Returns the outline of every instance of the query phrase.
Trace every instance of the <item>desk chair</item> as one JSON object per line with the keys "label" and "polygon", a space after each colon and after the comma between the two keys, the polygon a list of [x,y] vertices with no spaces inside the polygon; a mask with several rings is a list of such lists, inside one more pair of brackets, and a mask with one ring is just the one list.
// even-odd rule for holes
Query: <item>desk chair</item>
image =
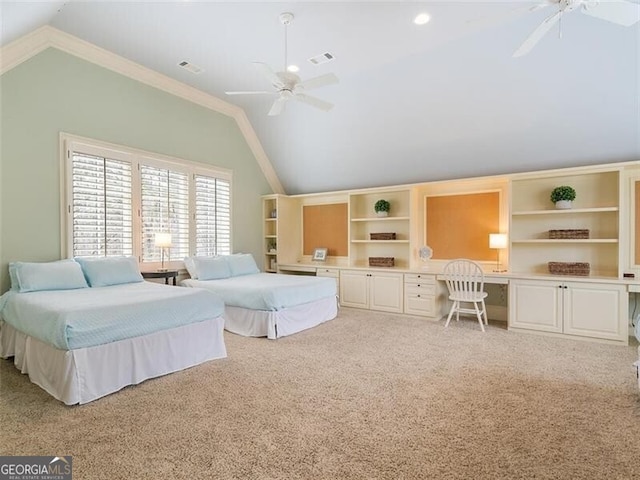
{"label": "desk chair", "polygon": [[[485,302],[484,300],[487,296],[487,293],[483,291],[484,287],[484,275],[480,265],[473,261],[465,259],[456,259],[447,263],[444,268],[445,281],[449,292],[449,298],[453,303],[444,328],[448,327],[449,323],[454,312],[456,313],[456,321],[459,321],[459,313],[475,314],[483,332],[485,331],[482,318],[484,318],[484,323],[488,325]],[[463,308],[460,303],[473,303],[473,308]]]}

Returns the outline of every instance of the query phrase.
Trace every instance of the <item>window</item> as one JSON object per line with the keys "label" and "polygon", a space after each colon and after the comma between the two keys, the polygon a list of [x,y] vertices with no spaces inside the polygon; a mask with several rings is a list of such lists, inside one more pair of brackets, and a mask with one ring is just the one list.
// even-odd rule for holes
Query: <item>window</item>
{"label": "window", "polygon": [[196,255],[219,255],[231,253],[230,236],[230,183],[225,180],[203,175],[195,175],[195,192]]}
{"label": "window", "polygon": [[126,162],[74,152],[72,159],[72,178],[73,256],[98,256],[133,255],[131,180],[131,165]]}
{"label": "window", "polygon": [[103,256],[134,255],[142,262],[149,263],[160,262],[161,252],[154,242],[155,233],[171,232],[172,246],[165,250],[165,259],[169,261],[181,261],[190,254],[211,255],[231,253],[231,172],[221,169],[209,168],[183,161],[63,135],[65,154],[62,167],[66,180],[65,210],[63,234],[63,247],[67,256]]}

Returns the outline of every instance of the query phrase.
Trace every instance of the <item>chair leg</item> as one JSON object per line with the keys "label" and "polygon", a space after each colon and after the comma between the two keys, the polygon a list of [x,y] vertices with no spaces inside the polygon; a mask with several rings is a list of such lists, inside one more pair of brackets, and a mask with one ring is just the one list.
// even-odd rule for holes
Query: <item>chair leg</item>
{"label": "chair leg", "polygon": [[481,328],[482,332],[485,332],[483,321],[481,315],[481,313],[478,307],[478,302],[473,302],[477,318]]}
{"label": "chair leg", "polygon": [[456,308],[457,303],[458,302],[454,301],[450,310],[445,326],[445,328],[448,327],[450,321],[454,311]]}
{"label": "chair leg", "polygon": [[486,305],[484,299],[482,299],[483,314],[484,316],[485,324],[488,325],[488,321]]}

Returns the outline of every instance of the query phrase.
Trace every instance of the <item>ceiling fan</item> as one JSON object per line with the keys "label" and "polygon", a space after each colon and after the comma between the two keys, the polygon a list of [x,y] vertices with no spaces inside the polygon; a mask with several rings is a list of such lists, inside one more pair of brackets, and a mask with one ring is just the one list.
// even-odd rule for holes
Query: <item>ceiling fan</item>
{"label": "ceiling fan", "polygon": [[302,82],[300,77],[294,73],[287,70],[288,66],[287,59],[287,28],[294,18],[293,13],[285,12],[278,17],[285,28],[284,70],[279,72],[274,72],[267,64],[259,62],[253,62],[259,73],[269,80],[275,91],[226,91],[226,95],[278,95],[267,114],[271,116],[279,115],[283,110],[287,102],[292,99],[312,106],[324,111],[328,111],[332,108],[333,104],[306,94],[306,91],[324,86],[338,83],[338,78],[332,73],[325,74]]}
{"label": "ceiling fan", "polygon": [[546,18],[529,36],[513,54],[514,57],[519,57],[524,55],[530,51],[544,36],[555,24],[560,22],[563,15],[578,9],[583,13],[593,17],[598,18],[623,26],[630,26],[640,20],[640,5],[624,0],[546,0],[527,9],[532,12],[548,6],[556,5],[558,9],[555,13]]}

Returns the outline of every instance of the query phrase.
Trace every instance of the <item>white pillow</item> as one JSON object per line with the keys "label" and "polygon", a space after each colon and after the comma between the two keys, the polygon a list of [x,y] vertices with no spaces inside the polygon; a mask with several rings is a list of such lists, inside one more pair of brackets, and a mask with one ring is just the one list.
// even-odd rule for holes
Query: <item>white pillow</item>
{"label": "white pillow", "polygon": [[196,257],[185,257],[184,260],[184,264],[189,274],[192,279],[198,279],[198,275],[195,260]]}
{"label": "white pillow", "polygon": [[259,273],[260,271],[256,264],[252,254],[235,254],[233,255],[229,255],[224,257],[230,267],[231,276],[238,276]]}
{"label": "white pillow", "polygon": [[231,275],[231,271],[229,265],[224,257],[219,256],[217,257],[195,257],[194,260],[199,281],[200,280],[211,280],[229,278]]}
{"label": "white pillow", "polygon": [[144,281],[139,269],[136,259],[133,257],[80,257],[76,259],[81,266],[88,283],[92,287],[100,287],[114,285],[140,282]]}
{"label": "white pillow", "polygon": [[12,284],[12,289],[22,293],[26,292],[75,289],[82,288],[87,288],[88,286],[79,264],[72,260],[66,260],[42,263],[16,262],[12,262],[9,267]]}

